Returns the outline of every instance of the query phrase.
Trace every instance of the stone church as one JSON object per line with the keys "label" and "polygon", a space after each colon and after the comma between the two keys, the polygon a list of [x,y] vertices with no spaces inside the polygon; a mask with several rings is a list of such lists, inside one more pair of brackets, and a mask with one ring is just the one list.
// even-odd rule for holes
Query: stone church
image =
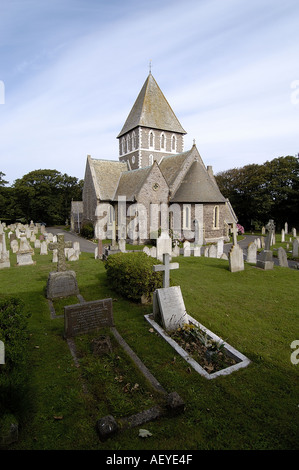
{"label": "stone church", "polygon": [[[210,166],[205,167],[195,143],[190,150],[184,150],[184,137],[186,133],[158,85],[151,72],[150,72],[117,138],[119,142],[119,157],[117,161],[98,159],[87,156],[83,193],[83,203],[80,216],[82,223],[89,221],[93,224],[96,238],[125,239],[138,243],[154,238],[163,231],[168,231],[175,239],[194,241],[198,235],[202,243],[212,242],[227,238],[230,226],[238,221],[229,202],[220,192]],[[73,208],[71,216],[73,220],[79,220],[79,215]]]}

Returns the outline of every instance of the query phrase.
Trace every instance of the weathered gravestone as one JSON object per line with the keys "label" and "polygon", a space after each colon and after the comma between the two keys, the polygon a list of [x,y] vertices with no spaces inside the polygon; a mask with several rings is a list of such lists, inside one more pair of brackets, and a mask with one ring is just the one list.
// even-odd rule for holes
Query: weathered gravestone
{"label": "weathered gravestone", "polygon": [[257,245],[254,240],[254,242],[249,243],[249,244],[247,248],[247,257],[246,261],[249,263],[256,264],[257,260]]}
{"label": "weathered gravestone", "polygon": [[273,269],[274,264],[272,251],[270,250],[271,242],[273,239],[273,233],[275,233],[275,229],[274,220],[270,219],[266,227],[268,231],[267,236],[265,242],[265,247],[260,256],[260,257],[257,262],[256,266],[265,270]]}
{"label": "weathered gravestone", "polygon": [[18,266],[25,265],[30,265],[35,264],[33,260],[32,259],[33,250],[30,246],[25,237],[20,237],[20,245],[19,249],[17,253],[17,264]]}
{"label": "weathered gravestone", "polygon": [[232,272],[238,272],[244,270],[244,264],[243,251],[239,245],[237,243],[237,228],[235,223],[234,222],[232,230],[233,238],[233,245],[229,253],[229,270]]}
{"label": "weathered gravestone", "polygon": [[68,338],[98,330],[104,327],[110,327],[114,326],[112,302],[111,298],[99,300],[72,305],[64,307],[64,334],[66,338]]}
{"label": "weathered gravestone", "polygon": [[66,247],[71,247],[73,242],[64,242],[64,234],[58,234],[58,239],[57,243],[50,243],[48,246],[50,250],[58,249],[57,255],[58,257],[57,268],[57,272],[50,272],[49,274],[47,286],[47,298],[50,299],[66,297],[73,295],[78,295],[79,291],[75,271],[66,270],[66,266],[65,253],[64,251]]}
{"label": "weathered gravestone", "polygon": [[278,256],[279,266],[284,267],[288,267],[288,263],[286,251],[281,247],[279,247],[278,250]]}

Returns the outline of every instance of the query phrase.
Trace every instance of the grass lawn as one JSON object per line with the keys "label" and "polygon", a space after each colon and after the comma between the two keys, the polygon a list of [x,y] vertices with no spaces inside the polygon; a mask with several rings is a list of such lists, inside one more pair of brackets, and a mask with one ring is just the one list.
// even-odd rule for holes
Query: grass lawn
{"label": "grass lawn", "polygon": [[[185,413],[171,418],[165,417],[141,426],[151,431],[152,437],[142,438],[138,436],[139,428],[125,430],[104,442],[99,441],[95,426],[97,419],[110,414],[118,418],[136,413],[159,403],[160,398],[141,375],[131,360],[111,337],[114,352],[100,359],[95,358],[91,351],[92,334],[76,338],[80,367],[76,367],[65,339],[63,318],[51,319],[45,292],[49,271],[55,270],[50,255],[40,256],[37,252],[33,258],[37,263],[33,266],[16,267],[16,255],[11,254],[11,268],[0,270],[0,298],[10,295],[21,297],[31,315],[29,322],[29,341],[30,357],[25,372],[28,379],[26,396],[17,417],[19,421],[19,441],[8,447],[13,450],[156,450],[218,450],[299,449],[299,366],[291,362],[291,343],[299,338],[299,270],[276,267],[270,271],[264,271],[246,264],[243,272],[229,273],[227,261],[207,258],[177,258],[181,268],[171,271],[172,285],[180,285],[188,313],[250,359],[251,365],[230,375],[208,380],[198,374],[156,333],[152,333],[143,315],[151,312],[151,307],[129,302],[111,290],[107,282],[103,262],[94,259],[92,254],[82,253],[78,262],[68,263],[68,267],[76,272],[80,293],[88,301],[112,297],[115,324],[120,334],[167,391],[176,391],[186,403]],[[77,297],[54,302],[57,315],[62,315],[64,305],[78,303]]]}

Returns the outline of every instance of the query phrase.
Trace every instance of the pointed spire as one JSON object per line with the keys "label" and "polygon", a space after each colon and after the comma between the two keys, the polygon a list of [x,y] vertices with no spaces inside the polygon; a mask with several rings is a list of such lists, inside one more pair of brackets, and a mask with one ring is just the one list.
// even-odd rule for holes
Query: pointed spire
{"label": "pointed spire", "polygon": [[118,138],[129,131],[139,126],[157,129],[186,134],[186,132],[182,127],[153,76],[150,72],[133,106],[121,131],[118,136]]}

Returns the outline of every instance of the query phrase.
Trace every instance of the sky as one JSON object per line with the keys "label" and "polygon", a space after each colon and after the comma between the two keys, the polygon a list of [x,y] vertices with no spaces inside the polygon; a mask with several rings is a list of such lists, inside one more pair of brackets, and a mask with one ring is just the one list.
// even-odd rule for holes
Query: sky
{"label": "sky", "polygon": [[281,156],[299,154],[299,0],[150,0],[0,0],[0,169],[9,185],[29,172],[40,169],[53,169],[79,179],[84,179],[87,154],[99,159],[118,160],[118,135],[149,73],[149,63],[154,77],[187,134],[185,138],[185,150],[190,149],[194,139],[204,163],[213,167],[214,174],[253,163],[261,164]]}

